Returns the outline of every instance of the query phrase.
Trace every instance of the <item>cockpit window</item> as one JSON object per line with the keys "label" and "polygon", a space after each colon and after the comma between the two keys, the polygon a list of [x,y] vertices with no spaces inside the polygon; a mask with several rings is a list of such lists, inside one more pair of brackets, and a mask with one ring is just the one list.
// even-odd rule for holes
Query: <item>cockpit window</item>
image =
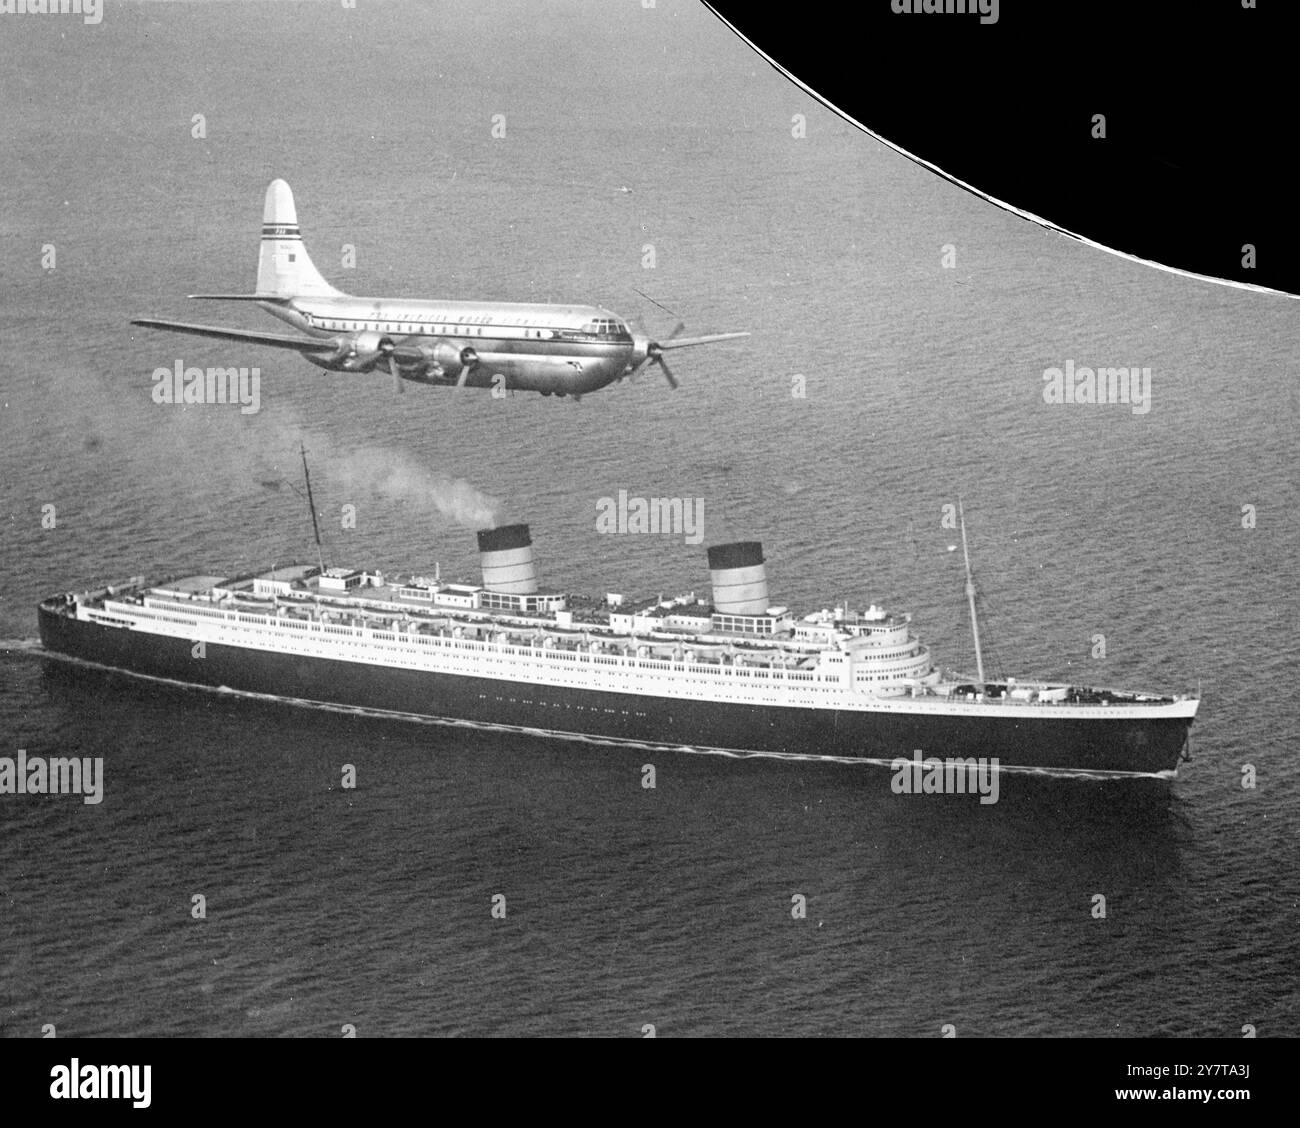
{"label": "cockpit window", "polygon": [[618,336],[626,334],[626,328],[619,320],[609,319],[595,319],[585,325],[581,331],[587,334],[603,336]]}

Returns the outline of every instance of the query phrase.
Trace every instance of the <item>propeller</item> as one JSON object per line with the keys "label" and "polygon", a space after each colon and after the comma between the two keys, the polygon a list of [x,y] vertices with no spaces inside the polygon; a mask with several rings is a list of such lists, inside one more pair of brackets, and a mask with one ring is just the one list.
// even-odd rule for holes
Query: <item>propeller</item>
{"label": "propeller", "polygon": [[[664,354],[673,349],[692,347],[741,338],[750,336],[749,332],[720,333],[695,337],[680,337],[686,326],[680,320],[668,336],[656,340],[641,331],[634,334],[633,358],[639,358],[627,377],[634,382],[650,365],[658,365],[669,385],[674,389],[679,388],[679,383],[667,363]],[[669,312],[666,307],[654,302],[656,306]]]}
{"label": "propeller", "polygon": [[467,346],[461,352],[460,357],[462,366],[456,384],[456,388],[463,388],[472,370],[479,365],[479,357],[475,350]]}
{"label": "propeller", "polygon": [[[644,345],[645,351],[645,356],[635,367],[630,375],[630,380],[635,381],[651,364],[658,364],[670,386],[676,390],[680,385],[663,357],[664,343],[647,338]],[[670,342],[685,330],[685,323],[680,321],[664,342]]]}
{"label": "propeller", "polygon": [[385,359],[388,370],[393,379],[395,393],[400,394],[404,392],[404,382],[401,377],[397,362],[396,354],[399,347],[390,339],[385,337],[380,342],[378,347],[380,353]]}

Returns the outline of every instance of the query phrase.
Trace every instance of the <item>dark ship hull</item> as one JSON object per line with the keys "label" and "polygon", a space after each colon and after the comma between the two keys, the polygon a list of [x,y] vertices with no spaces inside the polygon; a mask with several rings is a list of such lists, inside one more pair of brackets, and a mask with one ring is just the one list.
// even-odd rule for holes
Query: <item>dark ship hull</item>
{"label": "dark ship hull", "polygon": [[712,749],[736,753],[888,761],[920,751],[926,756],[998,758],[1001,768],[1107,773],[1168,774],[1177,769],[1192,717],[1054,717],[1049,709],[1027,709],[1018,717],[976,716],[959,712],[807,708],[674,698],[425,671],[210,643],[202,660],[193,658],[189,640],[80,621],[62,612],[57,600],[40,605],[40,635],[46,651],[121,671],[202,687],[223,688],[294,701],[357,709],[396,716],[473,723],[611,743]]}

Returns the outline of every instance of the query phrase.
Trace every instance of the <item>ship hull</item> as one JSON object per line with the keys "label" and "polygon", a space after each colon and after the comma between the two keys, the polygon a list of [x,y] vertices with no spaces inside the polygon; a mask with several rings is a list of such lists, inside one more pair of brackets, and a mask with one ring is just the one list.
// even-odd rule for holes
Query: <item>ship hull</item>
{"label": "ship hull", "polygon": [[1003,768],[1149,774],[1174,772],[1185,744],[1192,718],[1054,717],[1044,710],[1026,710],[1025,717],[985,717],[924,712],[818,709],[664,697],[451,674],[208,643],[201,658],[194,657],[190,640],[83,622],[42,605],[39,614],[40,636],[45,650],[122,671],[189,684],[405,716],[486,724],[610,742],[694,747],[738,752],[886,761],[922,750],[924,756],[997,758]]}

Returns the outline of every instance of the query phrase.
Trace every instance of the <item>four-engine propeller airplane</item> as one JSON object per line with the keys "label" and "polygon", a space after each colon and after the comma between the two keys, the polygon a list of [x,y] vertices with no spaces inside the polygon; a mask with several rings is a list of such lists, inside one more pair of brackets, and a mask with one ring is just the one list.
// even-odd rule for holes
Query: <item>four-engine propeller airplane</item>
{"label": "four-engine propeller airplane", "polygon": [[400,392],[404,381],[461,387],[501,387],[576,398],[657,364],[672,387],[679,386],[664,357],[666,351],[745,337],[746,331],[681,338],[682,324],[661,341],[630,331],[623,319],[597,306],[451,301],[446,302],[352,297],[333,288],[314,267],[301,238],[292,192],[285,180],[275,179],[266,192],[256,290],[253,294],[193,294],[190,298],[253,302],[299,332],[269,333],[157,319],[134,319],[133,325],[294,350],[315,365],[330,371],[368,373],[386,367]]}

